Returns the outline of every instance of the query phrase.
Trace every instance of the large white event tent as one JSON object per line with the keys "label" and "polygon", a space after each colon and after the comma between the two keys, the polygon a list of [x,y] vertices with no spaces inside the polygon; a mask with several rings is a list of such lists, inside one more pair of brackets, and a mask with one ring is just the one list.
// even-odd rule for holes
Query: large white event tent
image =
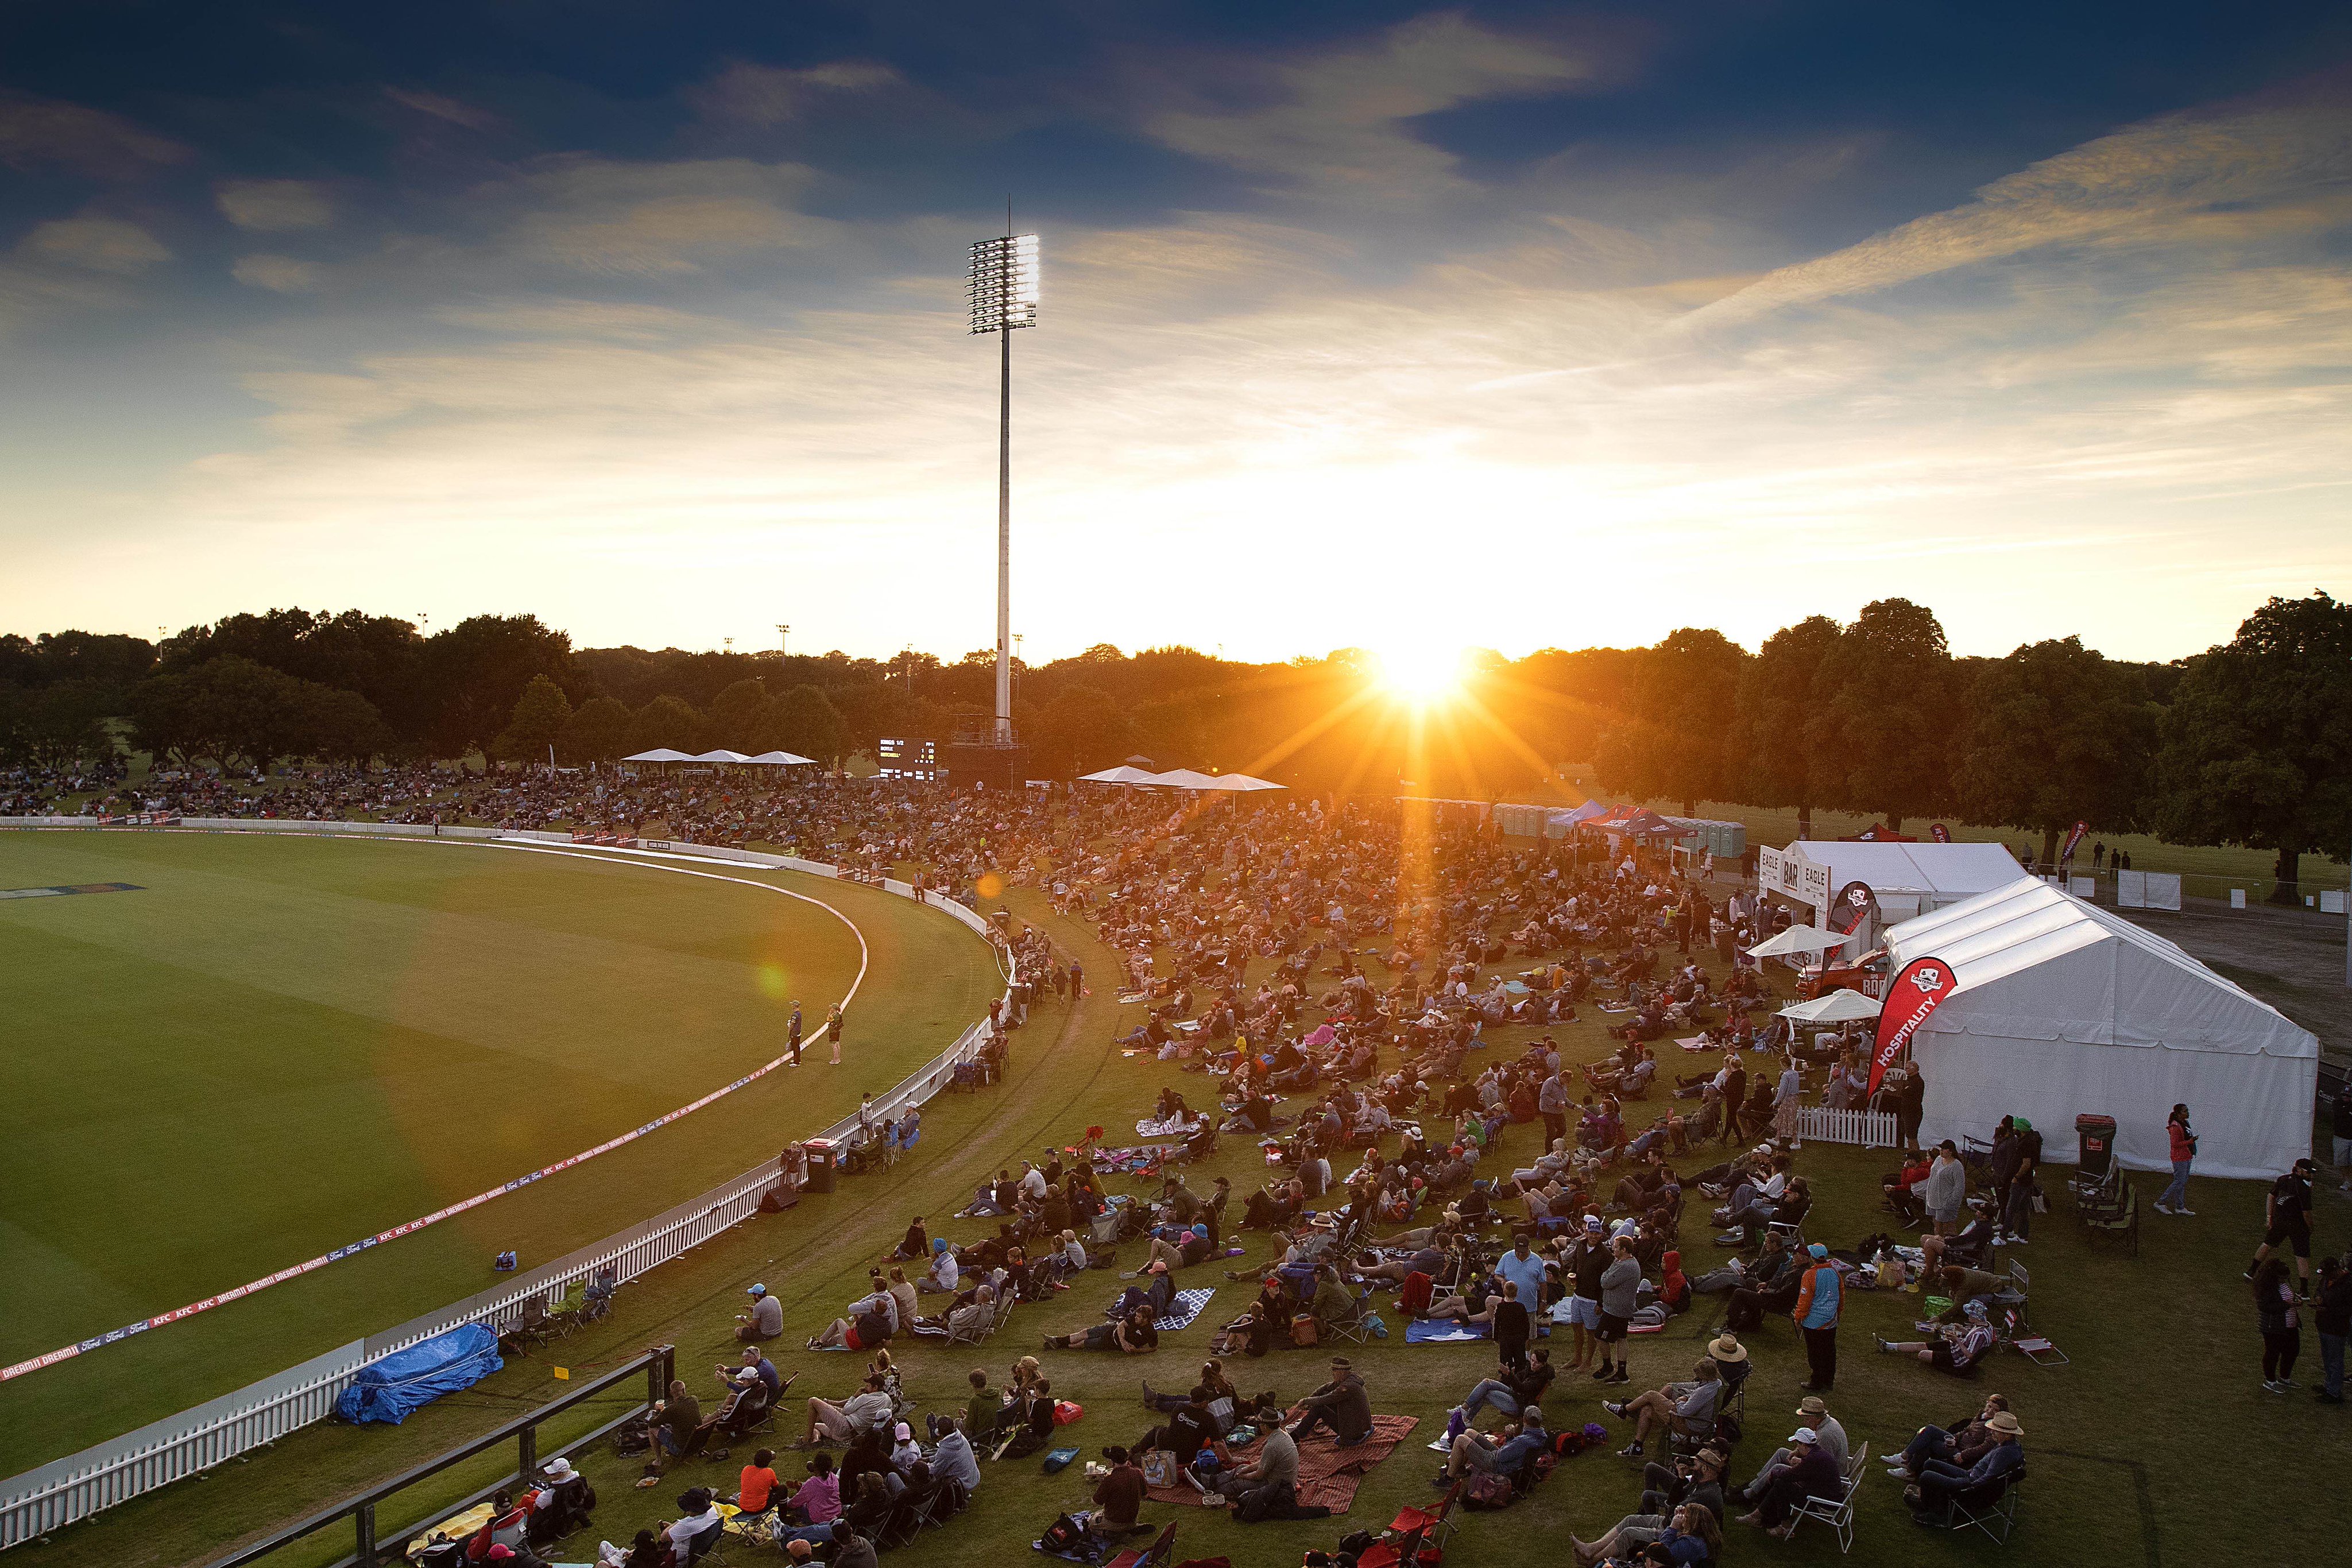
{"label": "large white event tent", "polygon": [[661,763],[689,762],[698,760],[695,756],[672,748],[657,747],[625,758],[623,761]]}
{"label": "large white event tent", "polygon": [[1244,793],[1283,789],[1287,787],[1244,774],[1207,775],[1187,768],[1175,768],[1159,774],[1129,764],[1083,776],[1077,781],[1232,793]]}
{"label": "large white event tent", "polygon": [[1988,1137],[2002,1114],[2024,1115],[2042,1135],[2045,1157],[2062,1165],[2077,1161],[2076,1114],[2102,1113],[2116,1119],[2116,1152],[2130,1168],[2168,1170],[2168,1113],[2175,1103],[2188,1103],[2199,1141],[2199,1174],[2267,1180],[2309,1154],[2318,1061],[2316,1038],[2164,938],[2029,876],[1895,926],[1886,933],[1892,974],[1918,957],[1938,957],[1951,967],[1955,988],[1922,1024],[1912,1049],[1927,1082],[1923,1138]]}
{"label": "large white event tent", "polygon": [[797,755],[785,750],[772,750],[743,758],[744,763],[758,766],[818,766],[815,759]]}

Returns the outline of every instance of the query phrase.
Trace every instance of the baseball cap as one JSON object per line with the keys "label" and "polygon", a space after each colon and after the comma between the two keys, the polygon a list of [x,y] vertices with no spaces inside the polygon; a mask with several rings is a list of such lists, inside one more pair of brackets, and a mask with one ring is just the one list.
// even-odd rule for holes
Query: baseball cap
{"label": "baseball cap", "polygon": [[1818,1443],[1818,1434],[1813,1427],[1807,1426],[1797,1428],[1786,1441],[1792,1443],[1813,1445]]}

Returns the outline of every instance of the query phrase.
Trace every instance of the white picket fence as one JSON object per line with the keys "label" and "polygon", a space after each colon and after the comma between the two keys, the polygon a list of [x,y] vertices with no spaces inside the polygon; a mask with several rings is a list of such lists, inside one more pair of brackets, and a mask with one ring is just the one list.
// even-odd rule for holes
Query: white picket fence
{"label": "white picket fence", "polygon": [[1889,1113],[1803,1105],[1798,1112],[1796,1137],[1801,1141],[1855,1145],[1866,1148],[1893,1147],[1896,1143],[1895,1117]]}
{"label": "white picket fence", "polygon": [[[331,1414],[337,1399],[362,1368],[386,1355],[470,1322],[500,1328],[518,1318],[531,1297],[555,1305],[574,1285],[609,1266],[626,1281],[747,1219],[780,1176],[773,1159],[688,1202],[488,1291],[323,1354],[292,1368],[106,1442],[0,1482],[0,1551],[12,1547],[277,1440]],[[182,827],[201,831],[309,832],[327,836],[443,837],[569,843],[570,834],[360,823],[190,819]],[[877,1125],[928,1101],[952,1081],[955,1066],[975,1058],[989,1031],[984,1019],[967,1028],[955,1042],[874,1103]],[[837,876],[833,865],[677,841],[635,851],[656,858],[734,862]],[[934,897],[927,901],[991,941],[1003,958],[1002,938],[988,920],[960,904]],[[96,828],[89,818],[0,818],[0,829]],[[844,1141],[860,1124],[854,1113],[815,1135]],[[909,884],[886,881],[884,890],[912,897]]]}

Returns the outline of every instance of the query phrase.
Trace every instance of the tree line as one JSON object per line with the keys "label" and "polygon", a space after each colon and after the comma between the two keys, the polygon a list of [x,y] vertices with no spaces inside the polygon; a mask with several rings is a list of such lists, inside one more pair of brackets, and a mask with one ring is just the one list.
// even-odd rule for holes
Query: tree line
{"label": "tree line", "polygon": [[[1140,754],[1155,764],[1255,772],[1306,790],[1494,798],[1541,785],[1563,761],[1590,761],[1604,789],[1643,799],[1746,805],[1871,813],[1895,828],[1937,815],[2041,834],[2045,859],[2077,820],[2102,832],[2152,831],[2179,843],[2234,843],[2275,851],[2283,895],[2294,897],[2296,854],[2344,851],[2352,833],[2352,608],[2318,592],[2260,607],[2228,643],[2168,664],[2110,661],[2071,637],[2028,643],[2000,658],[1955,658],[1931,610],[1901,598],[1867,604],[1850,623],[1815,615],[1778,631],[1752,653],[1710,628],[1677,629],[1653,646],[1474,655],[1457,696],[1423,706],[1391,697],[1365,650],[1252,665],[1176,646],[1128,653],[1110,644],[1016,671],[1014,715],[1034,777],[1067,779]],[[992,711],[993,653],[980,649],[952,662],[910,651],[894,658],[574,647],[532,615],[478,616],[431,634],[399,618],[286,610],[231,616],[158,642],[77,632],[0,637],[0,762],[63,767],[136,749],[178,762],[257,768],[281,759],[454,758],[595,764],[648,748],[787,750],[835,764],[890,736],[944,739]]]}

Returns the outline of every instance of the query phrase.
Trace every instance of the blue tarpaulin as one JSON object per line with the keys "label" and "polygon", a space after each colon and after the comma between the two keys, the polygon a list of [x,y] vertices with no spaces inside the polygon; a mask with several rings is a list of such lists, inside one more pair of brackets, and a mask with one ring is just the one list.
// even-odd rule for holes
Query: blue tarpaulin
{"label": "blue tarpaulin", "polygon": [[495,1333],[479,1325],[470,1323],[383,1358],[361,1369],[336,1404],[336,1416],[346,1421],[400,1423],[409,1414],[441,1396],[467,1387],[503,1367]]}

